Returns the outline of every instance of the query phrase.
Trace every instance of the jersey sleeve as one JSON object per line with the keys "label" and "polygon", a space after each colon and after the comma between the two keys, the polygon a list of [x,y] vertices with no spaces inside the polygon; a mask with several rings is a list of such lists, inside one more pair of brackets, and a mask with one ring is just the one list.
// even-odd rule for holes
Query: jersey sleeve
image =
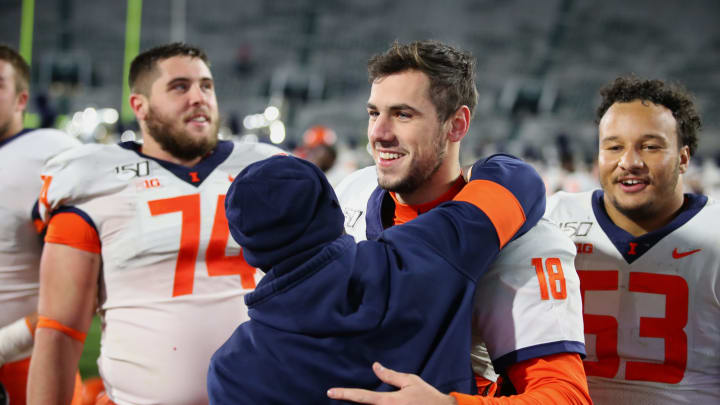
{"label": "jersey sleeve", "polygon": [[[511,194],[520,205],[526,217],[525,221],[522,225],[512,236],[511,240],[524,234],[536,224],[544,214],[546,203],[545,199],[546,193],[543,180],[534,168],[527,163],[513,156],[504,154],[496,154],[475,163],[472,168],[470,182],[484,181],[494,183]],[[497,192],[490,195],[495,196]]]}
{"label": "jersey sleeve", "polygon": [[101,176],[97,174],[98,167],[107,167],[107,162],[103,160],[103,156],[108,157],[107,153],[100,153],[101,149],[107,145],[89,144],[76,147],[59,154],[48,161],[43,168],[41,176],[43,184],[37,203],[36,218],[40,220],[43,226],[47,226],[55,211],[63,207],[77,206],[95,197],[107,194],[119,187],[125,187],[126,183],[119,181],[113,175],[107,176]]}
{"label": "jersey sleeve", "polygon": [[[511,365],[527,360],[559,353],[577,353],[584,356],[585,351],[579,278],[574,266],[575,247],[569,238],[565,235],[549,220],[543,219],[522,237],[508,244],[483,278],[479,280],[476,292],[473,320],[473,354],[481,351],[480,347],[485,344],[496,372],[503,374]],[[479,362],[481,356],[474,356],[472,361]]]}
{"label": "jersey sleeve", "polygon": [[91,219],[83,212],[77,209],[63,209],[56,213],[50,220],[45,237],[45,242],[67,245],[82,250],[93,253],[101,253],[101,245],[98,233],[94,226]]}
{"label": "jersey sleeve", "polygon": [[586,378],[581,359],[577,354],[558,354],[536,359],[528,360],[510,367],[509,378],[520,394],[506,397],[492,398],[455,393],[451,393],[459,405],[526,405],[542,403],[565,404],[592,404],[589,394]]}

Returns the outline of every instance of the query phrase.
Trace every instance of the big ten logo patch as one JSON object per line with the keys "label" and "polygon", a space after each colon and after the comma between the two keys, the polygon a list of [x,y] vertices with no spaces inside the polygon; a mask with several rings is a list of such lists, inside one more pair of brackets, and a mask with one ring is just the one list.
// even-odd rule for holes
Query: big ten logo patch
{"label": "big ten logo patch", "polygon": [[115,167],[116,176],[122,180],[128,180],[137,177],[144,177],[149,175],[149,161],[146,160],[144,161],[126,164]]}
{"label": "big ten logo patch", "polygon": [[590,243],[575,243],[577,251],[577,254],[592,254],[593,252],[593,245]]}
{"label": "big ten logo patch", "polygon": [[588,235],[593,225],[593,222],[587,221],[572,221],[570,222],[560,223],[559,227],[571,237],[576,237],[574,236],[582,237]]}
{"label": "big ten logo patch", "polygon": [[137,190],[144,190],[158,188],[162,186],[164,182],[158,177],[152,177],[154,178],[138,179],[134,182]]}

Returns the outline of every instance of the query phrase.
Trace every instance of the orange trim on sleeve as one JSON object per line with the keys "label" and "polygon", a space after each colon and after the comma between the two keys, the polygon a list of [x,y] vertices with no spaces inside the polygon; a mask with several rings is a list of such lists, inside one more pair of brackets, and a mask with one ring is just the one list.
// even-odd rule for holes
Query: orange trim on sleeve
{"label": "orange trim on sleeve", "polygon": [[457,393],[451,393],[459,405],[510,405],[553,404],[557,403],[568,404],[592,404],[589,394],[586,377],[580,357],[577,353],[560,353],[518,363],[511,366],[508,371],[508,376],[519,394],[506,397],[490,397],[474,396]]}
{"label": "orange trim on sleeve", "polygon": [[85,341],[87,334],[74,329],[64,325],[57,321],[47,317],[39,315],[38,318],[38,322],[36,328],[47,328],[56,330],[64,334],[69,337],[82,343]]}
{"label": "orange trim on sleeve", "polygon": [[483,211],[491,221],[496,230],[501,248],[510,241],[515,234],[522,226],[526,219],[524,211],[520,203],[508,189],[497,183],[486,180],[472,180],[455,196],[454,200],[468,202],[474,205]]}
{"label": "orange trim on sleeve", "polygon": [[97,231],[78,214],[71,212],[62,212],[53,216],[50,221],[45,238],[45,242],[67,245],[85,251],[93,253],[101,253],[101,245]]}
{"label": "orange trim on sleeve", "polygon": [[448,394],[455,399],[458,405],[480,405],[486,403],[482,400],[486,397],[478,396],[474,396],[466,394],[456,393],[458,392],[453,392]]}
{"label": "orange trim on sleeve", "polygon": [[45,224],[42,220],[38,219],[34,219],[33,221],[33,225],[35,229],[38,234],[41,234],[45,227]]}
{"label": "orange trim on sleeve", "polygon": [[[494,396],[497,390],[499,384],[494,381],[490,380],[478,375],[474,375],[477,389],[480,394],[484,396]],[[499,380],[502,377],[498,377]]]}
{"label": "orange trim on sleeve", "polygon": [[24,319],[26,325],[31,334],[31,335],[34,339],[35,329],[33,326],[31,321],[27,315]]}

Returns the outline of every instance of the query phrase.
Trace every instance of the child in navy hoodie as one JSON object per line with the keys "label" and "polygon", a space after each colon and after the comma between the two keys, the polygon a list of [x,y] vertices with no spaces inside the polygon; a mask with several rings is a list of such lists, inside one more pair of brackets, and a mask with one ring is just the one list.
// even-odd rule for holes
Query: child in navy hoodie
{"label": "child in navy hoodie", "polygon": [[[212,358],[208,376],[208,388],[211,404],[319,404],[336,402],[325,396],[329,387],[350,386],[386,391],[395,389],[380,382],[369,367],[375,360],[394,370],[417,374],[442,392],[475,393],[470,361],[471,315],[475,283],[493,261],[504,244],[498,234],[519,236],[536,224],[545,211],[545,190],[541,179],[530,166],[512,157],[492,161],[503,166],[498,179],[473,178],[456,197],[406,224],[386,229],[377,240],[357,243],[343,231],[344,218],[334,192],[322,172],[311,163],[291,156],[276,156],[250,165],[236,177],[226,196],[226,211],[232,237],[242,246],[246,262],[267,272],[254,291],[245,297],[251,320],[242,324]],[[492,198],[478,191],[480,182],[494,181],[507,188],[517,198],[517,205],[501,218],[494,214]],[[476,163],[473,172],[482,173],[485,160]]]}

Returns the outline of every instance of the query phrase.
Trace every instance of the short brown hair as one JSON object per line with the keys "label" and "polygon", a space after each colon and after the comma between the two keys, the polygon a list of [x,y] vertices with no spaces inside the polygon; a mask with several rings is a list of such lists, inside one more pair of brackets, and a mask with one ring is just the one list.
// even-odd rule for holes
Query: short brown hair
{"label": "short brown hair", "polygon": [[396,40],[386,52],[372,56],[368,62],[368,69],[369,79],[371,83],[380,78],[409,70],[417,70],[426,74],[430,81],[430,98],[438,113],[438,117],[441,122],[446,121],[461,105],[466,105],[470,109],[471,117],[477,102],[478,95],[475,85],[475,61],[470,53],[433,40],[424,40],[401,45]]}
{"label": "short brown hair", "polygon": [[177,56],[187,56],[193,58],[199,58],[209,67],[210,63],[204,51],[199,48],[184,43],[177,42],[155,47],[145,51],[136,56],[131,63],[129,75],[129,85],[132,91],[141,94],[148,95],[149,84],[152,82],[148,79],[155,70],[158,62]]}
{"label": "short brown hair", "polygon": [[668,108],[672,113],[677,123],[676,129],[680,146],[688,146],[691,157],[697,148],[698,134],[702,125],[700,117],[695,107],[692,95],[681,85],[676,83],[672,84],[665,83],[661,80],[646,80],[632,75],[617,78],[611,83],[601,89],[602,101],[596,112],[596,120],[598,124],[609,108],[615,103],[625,103],[637,100],[648,101]]}
{"label": "short brown hair", "polygon": [[6,45],[0,44],[0,60],[3,60],[13,66],[15,74],[15,82],[16,92],[18,93],[29,90],[30,76],[30,68],[28,64],[18,52]]}

